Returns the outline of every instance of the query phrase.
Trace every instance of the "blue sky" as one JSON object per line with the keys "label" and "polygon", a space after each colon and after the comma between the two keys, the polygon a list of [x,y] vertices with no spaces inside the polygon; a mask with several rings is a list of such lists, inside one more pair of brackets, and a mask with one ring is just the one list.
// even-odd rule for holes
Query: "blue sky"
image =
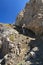
{"label": "blue sky", "polygon": [[17,15],[24,7],[27,1],[30,1],[28,0],[0,0],[0,22],[3,23],[13,23],[15,20]]}

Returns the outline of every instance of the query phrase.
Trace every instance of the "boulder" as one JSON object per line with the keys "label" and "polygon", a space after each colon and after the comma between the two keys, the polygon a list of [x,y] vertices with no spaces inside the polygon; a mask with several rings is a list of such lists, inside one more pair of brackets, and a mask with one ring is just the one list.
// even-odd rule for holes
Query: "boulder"
{"label": "boulder", "polygon": [[32,50],[33,51],[35,52],[40,50],[39,49],[38,47],[34,47]]}

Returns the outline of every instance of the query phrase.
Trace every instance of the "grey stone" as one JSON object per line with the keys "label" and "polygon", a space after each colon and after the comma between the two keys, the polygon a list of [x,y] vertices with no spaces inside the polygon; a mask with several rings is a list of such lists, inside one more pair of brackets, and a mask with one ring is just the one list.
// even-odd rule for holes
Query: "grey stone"
{"label": "grey stone", "polygon": [[43,0],[29,0],[31,1],[27,3],[23,11],[21,11],[17,17],[15,24],[16,25],[22,27],[23,24],[25,24],[27,29],[29,29],[33,31],[36,35],[39,35],[43,33]]}

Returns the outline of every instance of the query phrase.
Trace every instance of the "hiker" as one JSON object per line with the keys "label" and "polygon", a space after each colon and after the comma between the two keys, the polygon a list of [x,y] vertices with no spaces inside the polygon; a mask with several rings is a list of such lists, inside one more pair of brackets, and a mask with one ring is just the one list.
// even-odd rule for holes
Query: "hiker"
{"label": "hiker", "polygon": [[25,24],[23,24],[22,29],[23,34],[26,34],[25,27],[26,27]]}

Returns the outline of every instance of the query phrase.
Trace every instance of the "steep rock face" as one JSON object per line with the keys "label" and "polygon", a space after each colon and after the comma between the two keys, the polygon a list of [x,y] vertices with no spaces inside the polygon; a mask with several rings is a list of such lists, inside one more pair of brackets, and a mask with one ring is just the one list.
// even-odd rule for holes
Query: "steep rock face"
{"label": "steep rock face", "polygon": [[24,10],[20,12],[16,19],[16,23],[14,24],[18,25],[22,25],[23,22],[21,22],[24,16],[24,14],[25,10]]}
{"label": "steep rock face", "polygon": [[37,34],[42,34],[43,32],[43,0],[30,0],[26,5],[24,9],[25,10],[21,12],[17,17],[15,25],[23,27],[21,26],[24,24],[27,26],[25,27],[31,30]]}

